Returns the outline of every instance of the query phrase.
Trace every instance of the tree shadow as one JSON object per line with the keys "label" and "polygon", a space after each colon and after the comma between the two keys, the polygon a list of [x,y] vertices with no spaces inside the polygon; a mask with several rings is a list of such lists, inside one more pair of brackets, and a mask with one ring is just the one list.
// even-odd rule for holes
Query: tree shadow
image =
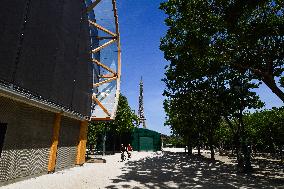
{"label": "tree shadow", "polygon": [[[279,180],[282,178],[283,181],[284,173],[284,169],[283,162],[279,161],[276,161],[272,159],[265,159],[255,158],[252,160],[252,164],[254,168],[254,172],[253,175],[257,175],[259,177],[264,177],[265,179],[269,178],[274,179],[280,178],[277,180]],[[284,185],[282,182],[283,187],[284,189]]]}
{"label": "tree shadow", "polygon": [[225,164],[220,161],[213,161],[202,156],[192,155],[190,156],[183,153],[177,153],[165,152],[162,156],[158,156],[151,158],[145,158],[138,161],[131,161],[127,162],[125,167],[122,170],[123,174],[111,181],[114,183],[106,188],[117,188],[118,186],[121,188],[140,188],[138,187],[131,186],[131,181],[138,182],[144,188],[222,188],[284,188],[284,182],[283,178],[275,178],[259,176],[255,174],[245,174],[237,173],[235,166]]}

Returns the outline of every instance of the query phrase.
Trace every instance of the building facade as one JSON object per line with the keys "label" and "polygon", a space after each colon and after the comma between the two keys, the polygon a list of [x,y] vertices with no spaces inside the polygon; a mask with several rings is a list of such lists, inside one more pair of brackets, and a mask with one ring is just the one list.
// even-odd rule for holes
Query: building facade
{"label": "building facade", "polygon": [[71,0],[67,1],[61,0],[3,0],[0,7],[0,145],[0,184],[19,178],[48,173],[84,163],[85,158],[88,122],[93,120],[97,121],[106,120],[110,121],[114,119],[119,96],[120,82],[120,42],[116,4],[115,0]]}
{"label": "building facade", "polygon": [[86,5],[84,1],[78,0],[64,1],[60,0],[48,1],[41,0],[37,1],[27,0],[3,0],[0,7],[0,107],[0,184],[6,181],[10,181],[19,178],[51,172],[84,163],[87,126],[91,113],[93,82],[93,66],[90,53],[91,49],[88,18],[86,12]]}
{"label": "building facade", "polygon": [[[0,182],[11,180],[18,178],[50,172],[73,166],[76,164],[81,164],[81,162],[76,161],[78,156],[80,156],[79,151],[81,121],[42,109],[20,102],[15,101],[0,95],[0,125],[2,133],[1,141],[0,174]],[[56,132],[54,132],[57,117],[60,117],[59,126],[59,132],[57,136],[57,140],[52,140],[56,136]],[[57,151],[54,155],[52,146],[55,142],[58,142]],[[57,156],[53,161],[52,157],[53,155]]]}

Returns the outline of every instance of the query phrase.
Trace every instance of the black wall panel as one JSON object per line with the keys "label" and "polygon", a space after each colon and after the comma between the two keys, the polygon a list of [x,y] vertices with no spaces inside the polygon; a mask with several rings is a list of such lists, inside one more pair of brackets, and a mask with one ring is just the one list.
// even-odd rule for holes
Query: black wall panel
{"label": "black wall panel", "polygon": [[[87,16],[86,14],[83,14],[81,24],[81,29],[80,33],[78,61],[75,67],[76,72],[75,77],[74,94],[73,98],[72,107],[80,112],[84,112],[85,116],[86,115],[90,112],[91,112],[91,108],[92,100],[91,102],[92,84],[92,65],[91,58],[88,53],[87,55],[85,52],[90,52],[91,50],[90,45],[90,37]],[[85,7],[84,2],[81,7]],[[89,82],[84,82],[84,81],[88,81]]]}
{"label": "black wall panel", "polygon": [[5,81],[12,82],[12,78],[15,66],[15,60],[17,52],[19,39],[20,38],[22,25],[24,21],[24,15],[26,8],[27,0],[1,0],[0,11],[0,79]]}
{"label": "black wall panel", "polygon": [[0,28],[0,80],[4,80],[15,84],[20,87],[29,91],[34,94],[42,97],[74,110],[84,115],[90,115],[92,82],[92,71],[90,49],[90,43],[88,23],[84,10],[85,10],[84,0],[55,0],[51,1],[41,0],[6,0],[1,1],[0,12],[0,24],[4,26]]}
{"label": "black wall panel", "polygon": [[74,90],[75,71],[74,67],[75,67],[77,61],[78,51],[78,46],[80,30],[81,8],[81,0],[68,0],[70,1],[65,1],[64,6],[64,10],[62,18],[62,21],[60,29],[61,31],[59,53],[60,59],[58,59],[55,69],[53,80],[54,80],[53,85],[53,89],[52,98],[57,100],[57,102],[69,107],[72,105],[72,98]]}
{"label": "black wall panel", "polygon": [[28,21],[25,28],[24,37],[19,63],[17,68],[15,84],[23,87],[46,98],[50,98],[52,91],[51,92],[52,84],[52,78],[57,60],[60,40],[60,31],[61,19],[63,11],[63,5],[62,0],[54,0],[52,1],[32,1],[30,5],[30,9],[28,17]]}

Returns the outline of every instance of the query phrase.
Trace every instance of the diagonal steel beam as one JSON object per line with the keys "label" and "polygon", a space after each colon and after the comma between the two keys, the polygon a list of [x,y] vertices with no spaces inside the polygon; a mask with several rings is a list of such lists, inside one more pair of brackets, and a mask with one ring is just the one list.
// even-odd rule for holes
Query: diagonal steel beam
{"label": "diagonal steel beam", "polygon": [[97,0],[95,1],[90,5],[87,7],[86,11],[87,13],[94,9],[97,5],[99,3],[100,3],[101,0]]}
{"label": "diagonal steel beam", "polygon": [[98,86],[103,84],[106,83],[110,82],[117,79],[116,75],[115,77],[113,77],[109,79],[104,80],[98,83],[95,83],[94,82],[93,87],[98,87]]}
{"label": "diagonal steel beam", "polygon": [[99,78],[112,78],[116,76],[113,74],[105,74],[103,75],[99,75]]}
{"label": "diagonal steel beam", "polygon": [[118,36],[116,34],[110,31],[102,26],[101,26],[98,24],[90,20],[89,19],[89,23],[94,26],[98,29],[99,29],[103,31],[106,33],[107,33],[115,37]]}
{"label": "diagonal steel beam", "polygon": [[116,74],[116,72],[107,66],[95,59],[91,60],[98,65],[99,66],[100,66],[110,72],[114,74],[115,76]]}
{"label": "diagonal steel beam", "polygon": [[92,53],[95,53],[108,46],[116,41],[116,39],[112,39],[114,40],[111,40],[96,48],[92,50]]}
{"label": "diagonal steel beam", "polygon": [[99,40],[112,39],[116,39],[116,37],[107,37],[103,36],[103,37],[98,36],[95,38]]}
{"label": "diagonal steel beam", "polygon": [[92,95],[93,102],[94,100],[109,117],[111,115],[108,111],[96,97],[95,95]]}

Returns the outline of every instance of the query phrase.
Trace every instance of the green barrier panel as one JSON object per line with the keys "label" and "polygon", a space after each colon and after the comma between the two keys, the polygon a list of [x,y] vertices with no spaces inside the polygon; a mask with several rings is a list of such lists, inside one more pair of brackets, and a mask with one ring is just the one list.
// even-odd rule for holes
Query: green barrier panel
{"label": "green barrier panel", "polygon": [[[126,145],[131,144],[132,147],[134,151],[157,151],[161,150],[161,137],[160,133],[147,129],[140,128],[136,128],[130,133],[122,133],[121,135],[117,135],[116,133],[107,132],[106,135],[106,151],[120,151],[120,144],[122,144]],[[101,132],[101,134],[97,136],[97,139],[96,150],[102,151],[103,141],[103,135]]]}
{"label": "green barrier panel", "polygon": [[132,134],[132,139],[131,144],[134,150],[137,151],[157,151],[161,150],[161,137],[160,133],[147,129],[139,128],[135,128]]}
{"label": "green barrier panel", "polygon": [[140,151],[154,151],[153,140],[153,138],[149,137],[141,137],[139,138],[140,146]]}

